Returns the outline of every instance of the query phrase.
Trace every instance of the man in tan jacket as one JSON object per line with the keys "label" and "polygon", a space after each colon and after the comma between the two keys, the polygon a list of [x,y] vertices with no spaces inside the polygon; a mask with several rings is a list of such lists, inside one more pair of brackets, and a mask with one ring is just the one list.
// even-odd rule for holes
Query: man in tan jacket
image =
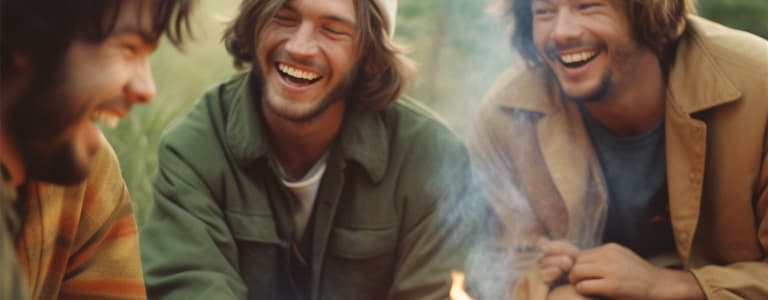
{"label": "man in tan jacket", "polygon": [[513,254],[516,268],[508,272],[529,271],[515,279],[507,293],[519,299],[575,299],[595,297],[618,299],[768,299],[768,86],[768,42],[753,35],[737,31],[693,15],[693,0],[624,1],[612,0],[507,0],[506,12],[514,24],[513,43],[527,63],[525,70],[512,70],[501,76],[479,108],[470,148],[474,166],[485,183],[498,220],[493,248]]}

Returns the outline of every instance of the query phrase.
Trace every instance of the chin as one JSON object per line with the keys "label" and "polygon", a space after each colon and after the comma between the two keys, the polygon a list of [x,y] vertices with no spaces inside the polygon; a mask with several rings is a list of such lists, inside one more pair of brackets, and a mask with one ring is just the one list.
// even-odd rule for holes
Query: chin
{"label": "chin", "polygon": [[600,82],[593,87],[586,89],[572,89],[564,88],[561,83],[561,91],[564,96],[568,99],[583,103],[592,102],[599,102],[603,100],[610,89],[612,85],[611,82],[610,77],[604,77]]}

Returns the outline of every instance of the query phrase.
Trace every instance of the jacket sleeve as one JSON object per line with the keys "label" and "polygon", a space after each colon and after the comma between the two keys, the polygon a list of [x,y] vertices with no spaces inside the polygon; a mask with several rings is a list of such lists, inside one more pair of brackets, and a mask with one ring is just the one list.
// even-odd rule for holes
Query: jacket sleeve
{"label": "jacket sleeve", "polygon": [[184,149],[177,149],[167,143],[160,145],[159,156],[159,169],[153,183],[154,195],[154,206],[141,232],[142,261],[148,296],[153,299],[244,299],[246,295],[246,288],[239,275],[238,270],[236,245],[221,210],[213,196],[209,183],[201,178],[205,171],[194,168],[195,160],[181,156]]}
{"label": "jacket sleeve", "polygon": [[[758,233],[757,238],[762,248],[763,257],[761,261],[737,263],[723,266],[715,265],[709,265],[691,270],[698,281],[708,299],[768,299],[768,150],[763,155],[758,194],[759,198],[756,204]],[[764,149],[768,149],[768,145]]]}
{"label": "jacket sleeve", "polygon": [[[517,176],[519,162],[515,161],[510,151],[526,151],[531,142],[518,139],[505,118],[498,109],[494,109],[491,102],[484,102],[478,109],[468,143],[473,173],[479,185],[487,195],[489,205],[493,213],[489,215],[491,227],[485,256],[502,258],[490,262],[479,260],[471,268],[479,271],[467,275],[478,278],[505,278],[505,285],[492,287],[492,291],[487,288],[481,293],[489,293],[489,298],[538,299],[546,299],[549,286],[539,279],[535,270],[537,254],[532,247],[538,238],[546,236],[546,231],[541,223],[535,218],[531,204],[527,202],[523,188]],[[523,126],[528,123],[522,118],[519,125]],[[483,274],[483,272],[494,272],[498,274]],[[470,282],[480,280],[468,278]]]}
{"label": "jacket sleeve", "polygon": [[[79,220],[71,254],[67,261],[65,272],[59,293],[56,297],[60,299],[146,299],[141,267],[136,221],[133,215],[130,197],[122,177],[116,156],[109,144],[104,139],[103,147],[95,159],[90,175],[85,184],[85,193],[70,193],[83,196]],[[73,198],[68,203],[78,203]],[[67,205],[66,193],[63,205]],[[61,221],[65,222],[67,217],[62,217]]]}
{"label": "jacket sleeve", "polygon": [[[403,190],[408,190],[402,209],[403,213],[400,229],[400,241],[396,250],[398,254],[393,282],[386,299],[448,299],[451,282],[451,270],[462,270],[467,251],[467,246],[473,244],[473,237],[481,225],[483,209],[469,193],[470,179],[468,170],[469,164],[466,148],[450,133],[451,137],[433,139],[435,136],[422,138],[416,147],[412,148],[404,164],[414,168],[402,172]],[[445,134],[440,130],[436,135]]]}

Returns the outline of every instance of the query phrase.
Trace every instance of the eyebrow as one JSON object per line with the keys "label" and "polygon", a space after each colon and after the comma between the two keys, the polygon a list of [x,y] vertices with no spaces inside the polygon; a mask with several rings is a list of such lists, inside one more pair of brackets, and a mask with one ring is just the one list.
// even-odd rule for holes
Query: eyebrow
{"label": "eyebrow", "polygon": [[157,45],[160,35],[160,34],[155,33],[139,28],[133,24],[118,24],[112,31],[111,35],[132,34],[138,35],[146,45]]}
{"label": "eyebrow", "polygon": [[[324,15],[319,18],[323,19],[338,22],[344,23],[344,24],[354,28],[357,28],[357,23],[353,20],[349,18],[343,16],[337,15]],[[298,14],[298,10],[294,7],[292,3],[288,2],[286,2],[283,7],[283,9],[287,9],[292,11]]]}

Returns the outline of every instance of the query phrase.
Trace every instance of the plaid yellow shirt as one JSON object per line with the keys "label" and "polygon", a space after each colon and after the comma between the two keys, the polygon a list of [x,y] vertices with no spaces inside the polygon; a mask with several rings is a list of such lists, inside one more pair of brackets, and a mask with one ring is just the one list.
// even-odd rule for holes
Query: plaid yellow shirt
{"label": "plaid yellow shirt", "polygon": [[104,145],[95,158],[90,177],[80,185],[66,187],[37,182],[29,182],[18,196],[25,206],[21,215],[23,226],[16,240],[16,250],[21,268],[29,287],[28,295],[33,299],[145,299],[145,292],[139,253],[137,229],[127,189],[122,178],[116,156],[105,139]]}

